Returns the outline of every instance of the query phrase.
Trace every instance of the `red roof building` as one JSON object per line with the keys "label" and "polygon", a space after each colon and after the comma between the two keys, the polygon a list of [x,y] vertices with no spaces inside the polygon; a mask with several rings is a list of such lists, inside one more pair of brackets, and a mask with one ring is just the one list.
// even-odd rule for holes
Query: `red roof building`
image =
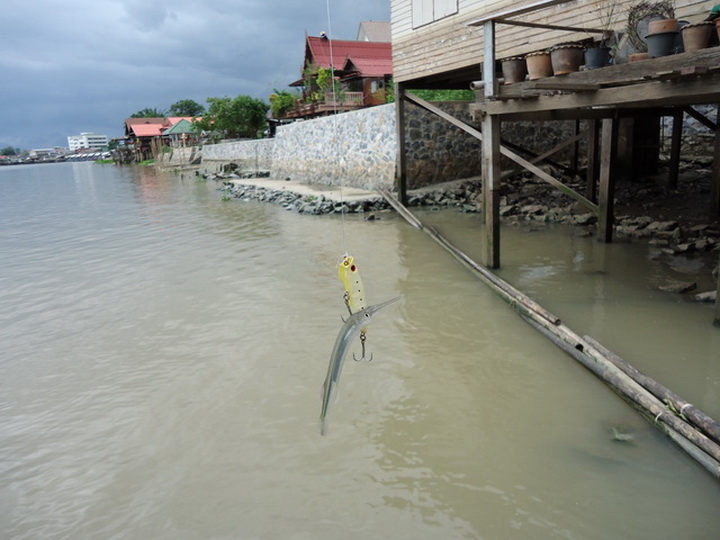
{"label": "red roof building", "polygon": [[[390,42],[380,42],[337,40],[331,40],[325,36],[306,36],[306,43],[303,67],[303,78],[289,85],[304,87],[304,98],[305,104],[295,111],[291,112],[288,116],[306,118],[386,103],[386,88],[392,76],[392,46]],[[324,98],[313,102],[310,98],[313,90],[313,76],[320,68],[329,69],[334,68],[336,78],[340,83],[340,91],[334,95],[331,90],[325,89]]]}

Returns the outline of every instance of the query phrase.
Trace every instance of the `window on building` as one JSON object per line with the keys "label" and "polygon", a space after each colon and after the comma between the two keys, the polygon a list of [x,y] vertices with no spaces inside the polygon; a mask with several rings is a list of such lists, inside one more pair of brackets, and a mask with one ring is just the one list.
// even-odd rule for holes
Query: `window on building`
{"label": "window on building", "polygon": [[412,0],[412,7],[413,29],[443,18],[458,12],[458,0]]}

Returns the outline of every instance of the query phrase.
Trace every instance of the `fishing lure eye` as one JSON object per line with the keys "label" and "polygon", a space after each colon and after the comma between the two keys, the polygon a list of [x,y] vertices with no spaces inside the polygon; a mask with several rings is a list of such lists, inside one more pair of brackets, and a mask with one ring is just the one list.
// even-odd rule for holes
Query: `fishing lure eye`
{"label": "fishing lure eye", "polygon": [[351,271],[354,272],[356,271],[356,266],[353,264],[350,268]]}

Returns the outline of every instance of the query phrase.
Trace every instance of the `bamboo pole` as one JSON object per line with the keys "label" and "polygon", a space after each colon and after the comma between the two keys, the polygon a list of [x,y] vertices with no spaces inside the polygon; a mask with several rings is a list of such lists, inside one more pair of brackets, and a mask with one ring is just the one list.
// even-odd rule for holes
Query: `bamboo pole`
{"label": "bamboo pole", "polygon": [[715,442],[720,444],[720,425],[705,413],[650,377],[639,371],[621,357],[609,350],[589,336],[584,336],[585,340],[593,347],[625,373],[649,391],[668,406],[671,411],[677,411],[677,415],[683,416],[696,427]]}
{"label": "bamboo pole", "polygon": [[[406,207],[400,214],[414,226],[427,234],[462,263],[473,271],[528,322],[621,395],[624,399],[628,400],[648,419],[653,419],[653,424],[666,434],[715,477],[720,479],[720,444],[701,433],[666,407],[664,403],[626,373],[606,356],[604,347],[594,347],[594,341],[582,338],[545,309],[487,269],[480,266],[432,227],[423,225]],[[402,205],[386,190],[378,189],[395,209]]]}

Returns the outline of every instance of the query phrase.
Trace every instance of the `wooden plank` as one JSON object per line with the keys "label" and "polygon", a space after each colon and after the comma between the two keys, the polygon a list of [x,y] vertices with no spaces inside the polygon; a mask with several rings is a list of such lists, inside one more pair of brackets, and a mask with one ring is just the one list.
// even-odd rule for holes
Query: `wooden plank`
{"label": "wooden plank", "polygon": [[492,12],[484,16],[466,23],[469,26],[483,26],[485,22],[498,19],[505,19],[522,15],[543,9],[561,4],[564,4],[575,0],[537,0],[524,6],[519,7],[515,6]]}
{"label": "wooden plank", "polygon": [[515,101],[487,101],[478,103],[476,108],[485,113],[501,115],[519,113],[527,113],[561,109],[574,109],[588,107],[611,106],[623,106],[642,107],[672,105],[685,105],[715,103],[720,92],[720,74],[712,74],[694,79],[674,82],[653,81],[626,87],[610,88],[602,88],[594,92],[589,92],[541,96],[533,100]]}
{"label": "wooden plank", "polygon": [[615,119],[602,119],[600,178],[598,240],[608,243],[612,241],[614,214],[614,195],[615,179],[614,168],[617,149],[618,127],[619,121]]}
{"label": "wooden plank", "polygon": [[691,106],[686,106],[688,107],[683,107],[683,112],[684,112],[712,131],[716,131],[718,124],[714,122]]}
{"label": "wooden plank", "polygon": [[517,163],[546,182],[550,184],[569,196],[582,204],[596,215],[598,214],[598,206],[583,196],[573,190],[552,176],[502,145],[501,145],[500,152],[504,155]]}
{"label": "wooden plank", "polygon": [[465,123],[426,101],[410,93],[405,93],[405,99],[433,113],[474,137],[480,140],[483,139],[482,132]]}
{"label": "wooden plank", "polygon": [[502,24],[522,27],[543,29],[550,30],[556,30],[574,32],[594,33],[603,34],[605,30],[596,28],[578,27],[557,25],[516,21],[511,21],[504,19],[496,19],[497,24]]}
{"label": "wooden plank", "polygon": [[527,88],[541,90],[583,91],[594,91],[599,89],[600,85],[597,83],[583,83],[565,79],[561,77],[554,77],[536,81],[531,81],[522,85]]}

